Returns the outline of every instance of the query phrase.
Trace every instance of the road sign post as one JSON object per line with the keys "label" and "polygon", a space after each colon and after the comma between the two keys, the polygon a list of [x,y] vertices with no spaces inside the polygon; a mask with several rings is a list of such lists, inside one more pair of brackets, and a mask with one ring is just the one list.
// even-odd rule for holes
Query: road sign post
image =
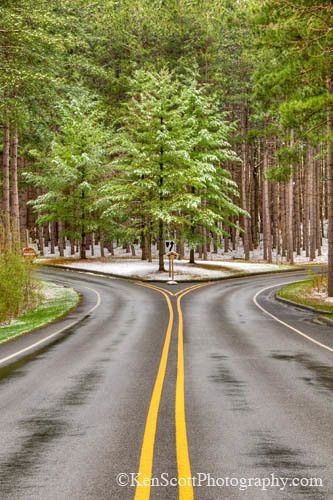
{"label": "road sign post", "polygon": [[171,251],[170,250],[167,254],[167,255],[169,259],[169,278],[171,278],[172,279],[167,282],[170,284],[175,284],[177,283],[174,278],[174,263],[175,257],[179,256],[178,255],[177,252]]}

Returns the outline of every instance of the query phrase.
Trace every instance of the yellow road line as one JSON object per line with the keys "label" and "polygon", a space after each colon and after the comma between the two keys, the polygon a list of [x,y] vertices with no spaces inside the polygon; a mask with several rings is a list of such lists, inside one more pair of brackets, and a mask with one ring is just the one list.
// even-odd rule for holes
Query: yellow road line
{"label": "yellow road line", "polygon": [[183,317],[181,307],[181,300],[187,294],[199,288],[212,284],[211,282],[191,286],[175,294],[169,291],[147,283],[136,282],[136,284],[157,291],[163,295],[167,301],[169,312],[169,321],[164,345],[147,417],[141,452],[140,462],[138,474],[138,479],[139,483],[136,488],[135,500],[149,500],[150,496],[155,441],[159,408],[160,404],[168,359],[169,350],[171,341],[174,316],[173,306],[168,295],[177,296],[177,308],[179,321],[178,328],[178,350],[177,369],[176,392],[176,449],[178,469],[179,487],[179,500],[193,500],[194,496],[193,487],[189,478],[191,478],[191,471],[186,428],[185,405],[184,351],[183,330]]}
{"label": "yellow road line", "polygon": [[195,285],[184,291],[177,297],[178,325],[178,350],[177,369],[176,392],[176,405],[175,410],[176,432],[176,450],[178,471],[179,487],[179,500],[194,500],[194,492],[192,482],[190,479],[192,477],[191,470],[188,443],[186,425],[185,402],[185,381],[184,356],[183,316],[181,306],[181,301],[183,297],[194,290],[212,283],[204,283],[206,284]]}
{"label": "yellow road line", "polygon": [[157,286],[158,285],[154,285],[143,282],[135,281],[137,282],[134,282],[136,285],[148,288],[155,290],[164,294],[165,293],[171,296],[174,296],[174,293],[167,289],[162,288]]}
{"label": "yellow road line", "polygon": [[140,481],[136,488],[135,500],[148,500],[150,497],[150,492],[153,464],[154,448],[159,408],[165,376],[171,339],[174,316],[171,300],[165,292],[157,288],[148,286],[148,288],[154,288],[160,292],[165,298],[167,302],[169,311],[169,321],[159,367],[153,391],[149,409],[147,417],[141,452],[138,481]]}
{"label": "yellow road line", "polygon": [[177,297],[179,295],[192,290],[216,283],[217,282],[212,282],[198,283],[190,286],[175,293],[174,293],[167,289],[160,287],[156,285],[146,283],[137,281],[133,282],[137,285],[152,289],[157,291],[166,293],[170,295],[171,296]]}
{"label": "yellow road line", "polygon": [[180,295],[180,294],[183,296],[190,292],[195,290],[196,289],[204,287],[210,285],[215,284],[215,282],[206,282],[204,283],[198,283],[182,290],[174,294],[176,297]]}

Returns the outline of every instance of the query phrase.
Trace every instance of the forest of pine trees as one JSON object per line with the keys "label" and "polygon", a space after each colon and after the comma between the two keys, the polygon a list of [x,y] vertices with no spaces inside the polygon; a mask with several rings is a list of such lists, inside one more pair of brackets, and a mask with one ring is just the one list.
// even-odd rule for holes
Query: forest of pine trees
{"label": "forest of pine trees", "polygon": [[88,246],[96,243],[112,252],[115,244],[141,247],[142,258],[152,260],[152,246],[157,244],[163,269],[163,242],[166,237],[176,238],[179,256],[188,258],[207,257],[209,252],[239,250],[247,261],[255,252],[268,262],[283,261],[293,263],[296,256],[303,254],[311,261],[328,250],[328,295],[333,296],[333,6],[331,0],[160,0],[54,0],[2,0],[0,8],[1,176],[0,252],[19,252],[30,238],[38,243],[42,254],[46,246],[63,256],[66,242],[85,259]]}

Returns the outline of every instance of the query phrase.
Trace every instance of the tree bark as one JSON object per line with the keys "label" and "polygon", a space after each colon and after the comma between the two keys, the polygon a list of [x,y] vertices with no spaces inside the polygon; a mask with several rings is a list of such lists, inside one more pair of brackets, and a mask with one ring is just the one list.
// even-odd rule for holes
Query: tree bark
{"label": "tree bark", "polygon": [[102,231],[100,231],[99,234],[99,241],[100,251],[100,255],[102,258],[105,257],[104,242],[104,235]]}
{"label": "tree bark", "polygon": [[159,271],[165,271],[164,262],[164,225],[162,220],[160,218],[159,223],[158,241],[159,243]]}
{"label": "tree bark", "polygon": [[[159,271],[161,272],[165,271],[164,262],[164,224],[162,219],[160,219],[158,225],[158,235],[159,257]],[[164,198],[162,190],[164,181],[163,175],[164,167],[163,159],[164,151],[162,146],[160,149],[160,159],[159,166],[160,170],[159,175],[159,199],[161,206]],[[161,128],[163,125],[163,117],[160,118]]]}
{"label": "tree bark", "polygon": [[54,222],[50,222],[49,228],[50,227],[49,231],[50,235],[50,254],[55,254],[55,224]]}
{"label": "tree bark", "polygon": [[18,138],[17,131],[15,128],[12,133],[11,142],[11,154],[10,167],[11,173],[11,213],[12,233],[13,245],[16,251],[19,251],[20,247],[20,217],[19,204],[18,181]]}
{"label": "tree bark", "polygon": [[149,231],[147,237],[147,250],[148,262],[152,262],[152,237],[151,226],[151,222],[149,225]]}
{"label": "tree bark", "polygon": [[141,260],[145,261],[146,259],[147,261],[147,238],[144,229],[142,229],[141,234]]}
{"label": "tree bark", "polygon": [[39,246],[39,250],[42,256],[45,252],[44,251],[45,242],[43,232],[43,225],[39,225],[38,228],[38,236]]}
{"label": "tree bark", "polygon": [[[333,104],[332,100],[329,100],[327,114],[327,132],[328,136],[327,147],[327,183],[328,187],[327,192],[328,218],[328,296],[333,298],[333,142],[332,138],[333,130]],[[327,91],[330,97],[332,97],[333,91],[333,81],[332,77],[328,77],[327,82]]]}
{"label": "tree bark", "polygon": [[[241,147],[242,153],[241,178],[241,203],[242,209],[248,211],[248,164],[249,160],[248,155],[248,146],[244,137]],[[242,220],[243,233],[242,236],[244,252],[244,256],[245,260],[249,260],[250,256],[249,233],[249,222],[248,217],[244,216],[243,215]],[[247,129],[247,111],[245,106],[242,112],[242,135],[245,136]]]}
{"label": "tree bark", "polygon": [[64,258],[65,242],[63,233],[64,227],[64,225],[62,221],[59,221],[58,224],[58,243],[59,255]]}
{"label": "tree bark", "polygon": [[309,197],[310,204],[309,208],[310,220],[310,261],[314,260],[316,256],[317,230],[317,215],[316,202],[317,204],[315,187],[316,185],[315,173],[316,166],[314,156],[314,151],[313,147],[310,147],[309,162],[308,168],[309,170]]}
{"label": "tree bark", "polygon": [[71,238],[70,241],[70,253],[72,256],[75,255],[75,240]]}
{"label": "tree bark", "polygon": [[3,150],[3,188],[2,186],[3,198],[2,196],[3,201],[2,206],[4,214],[4,245],[5,249],[10,250],[11,246],[10,216],[10,174],[9,176],[10,168],[10,125],[8,121],[4,125]]}
{"label": "tree bark", "polygon": [[266,178],[266,173],[268,169],[269,161],[269,152],[267,147],[264,152],[263,182],[263,229],[264,251],[264,259],[271,263],[272,261],[272,247],[271,224],[270,207],[269,192],[269,188],[268,181]]}
{"label": "tree bark", "polygon": [[[291,171],[289,180],[287,188],[287,223],[286,227],[287,233],[287,258],[289,263],[292,264],[294,263],[294,238],[293,234],[294,222],[294,177],[293,166],[291,166]],[[294,136],[292,130],[291,135],[290,146],[293,147],[294,145]]]}

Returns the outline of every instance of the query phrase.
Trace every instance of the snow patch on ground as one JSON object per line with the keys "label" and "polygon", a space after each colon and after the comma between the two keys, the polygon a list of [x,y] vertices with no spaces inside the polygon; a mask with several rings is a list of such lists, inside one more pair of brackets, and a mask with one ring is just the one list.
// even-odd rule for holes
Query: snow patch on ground
{"label": "snow patch on ground", "polygon": [[[242,241],[238,238],[236,250],[230,250],[226,252],[221,248],[218,249],[217,253],[212,252],[208,252],[208,258],[213,261],[222,259],[225,260],[244,259],[244,251]],[[323,243],[321,251],[321,255],[316,254],[316,258],[312,263],[324,264],[327,263],[328,253],[328,245],[327,238],[323,238]],[[263,260],[263,242],[262,240],[257,248],[250,252],[250,260],[258,262]],[[114,257],[131,257],[131,252],[121,246],[119,246],[114,248]],[[99,245],[94,245],[94,252],[88,244],[87,253],[87,258],[100,258],[101,254]],[[304,250],[298,257],[295,252],[294,257],[295,263],[300,264],[310,263],[310,261],[306,254]],[[273,250],[272,255],[274,264],[287,264],[287,258],[276,254],[276,250]],[[79,256],[79,252],[77,250],[74,256],[71,255],[71,250],[70,243],[67,239],[65,247],[64,256],[67,258],[74,258]],[[44,253],[45,257],[59,257],[59,250],[57,246],[55,249],[55,253],[51,254],[50,247],[46,246],[44,249]],[[133,245],[137,257],[141,256],[141,250],[139,244]],[[158,257],[158,251],[156,245],[152,245],[152,253],[153,257]],[[105,257],[110,257],[111,255],[110,251],[106,248],[104,248]],[[185,247],[186,255],[188,255],[189,250]],[[37,249],[37,245],[31,244],[31,245]],[[199,257],[197,253],[195,257]]]}
{"label": "snow patch on ground", "polygon": [[[175,261],[175,278],[183,280],[221,278],[244,272],[249,273],[253,273],[275,271],[290,268],[287,266],[281,266],[273,264],[253,263],[222,261],[201,261],[193,265],[185,261]],[[139,278],[143,278],[149,280],[161,280],[166,281],[170,280],[168,272],[158,272],[158,265],[157,261],[150,262],[132,259],[127,260],[123,259],[109,262],[82,262],[84,261],[70,263],[66,263],[66,267],[70,267],[74,269],[83,269],[89,271],[108,273],[126,277]],[[166,263],[166,269],[168,269],[168,263]]]}
{"label": "snow patch on ground", "polygon": [[18,326],[23,325],[26,323],[23,321],[21,321],[17,319],[14,319],[7,322],[0,323],[0,329],[3,328],[5,328],[9,326]]}
{"label": "snow patch on ground", "polygon": [[205,265],[222,266],[226,268],[231,271],[244,272],[261,272],[274,271],[284,269],[288,269],[291,267],[287,265],[282,265],[262,263],[250,262],[230,261],[226,260],[220,261],[215,260],[213,261],[199,261],[197,265]]}
{"label": "snow patch on ground", "polygon": [[42,290],[41,290],[43,298],[43,302],[45,302],[59,298],[64,296],[66,290],[64,287],[57,285],[53,283],[43,283]]}
{"label": "snow patch on ground", "polygon": [[[56,299],[63,298],[65,301],[67,296],[71,295],[71,290],[68,290],[61,286],[54,284],[55,283],[43,282],[40,291],[40,302],[38,306],[39,308],[43,308],[48,306],[48,302]],[[10,326],[18,326],[25,325],[26,321],[14,318],[14,319],[0,324],[0,328],[6,328]]]}

